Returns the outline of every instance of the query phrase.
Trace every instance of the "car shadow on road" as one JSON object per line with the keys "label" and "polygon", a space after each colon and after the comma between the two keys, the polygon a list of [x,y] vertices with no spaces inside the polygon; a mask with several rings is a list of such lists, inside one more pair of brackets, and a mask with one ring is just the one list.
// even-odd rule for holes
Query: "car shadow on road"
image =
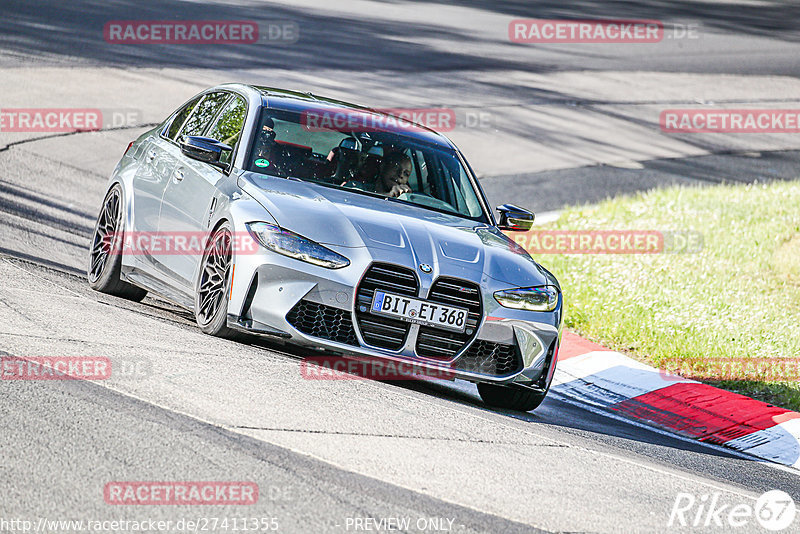
{"label": "car shadow on road", "polygon": [[[555,427],[590,438],[605,437],[615,440],[622,440],[706,455],[730,458],[741,458],[740,455],[715,448],[638,423],[625,420],[618,415],[572,402],[558,394],[550,393],[541,406],[530,412],[523,412],[490,407],[482,401],[474,384],[461,380],[426,379],[422,380],[404,378],[400,380],[378,380],[374,382],[430,398],[480,410],[490,416],[494,416],[532,425],[532,429],[539,426]],[[299,360],[318,356],[341,357],[325,351],[311,351],[306,347],[287,344],[267,338],[249,339],[251,346],[258,347],[288,358]],[[353,375],[353,380],[369,380],[363,377]],[[336,371],[342,376],[348,373]]]}
{"label": "car shadow on road", "polygon": [[[535,430],[537,426],[555,427],[588,439],[596,439],[619,446],[621,442],[635,443],[722,458],[743,459],[741,455],[670,434],[654,428],[650,428],[642,424],[625,420],[611,412],[580,405],[551,392],[540,407],[530,412],[524,412],[488,407],[480,398],[474,385],[460,380],[453,382],[441,380],[406,380],[402,381],[386,382],[407,391],[426,395],[483,411],[487,413],[531,425],[531,430]],[[756,459],[744,458],[743,460],[756,462]]]}

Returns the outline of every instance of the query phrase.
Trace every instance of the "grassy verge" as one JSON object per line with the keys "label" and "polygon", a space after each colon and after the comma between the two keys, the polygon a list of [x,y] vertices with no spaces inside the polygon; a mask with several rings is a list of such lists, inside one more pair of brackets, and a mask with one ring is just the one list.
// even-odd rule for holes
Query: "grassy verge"
{"label": "grassy verge", "polygon": [[[795,371],[800,355],[800,181],[765,185],[659,189],[631,197],[614,198],[597,205],[566,209],[557,222],[541,227],[548,230],[602,230],[635,229],[702,233],[702,250],[692,253],[628,254],[533,254],[536,259],[555,273],[562,284],[567,306],[566,324],[580,334],[656,366],[674,368],[676,361],[687,364],[709,383],[791,409],[800,410],[800,383]],[[724,361],[744,362],[719,374],[714,373]],[[775,368],[792,366],[788,374],[775,376]],[[757,361],[757,371],[745,364]]]}

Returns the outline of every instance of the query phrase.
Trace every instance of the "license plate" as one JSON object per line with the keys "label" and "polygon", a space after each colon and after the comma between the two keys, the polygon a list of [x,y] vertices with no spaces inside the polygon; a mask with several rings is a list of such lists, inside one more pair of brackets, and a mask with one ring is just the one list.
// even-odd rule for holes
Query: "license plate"
{"label": "license plate", "polygon": [[429,326],[460,332],[465,330],[468,309],[454,307],[385,292],[378,290],[374,294],[371,309],[371,313],[397,318],[412,323]]}

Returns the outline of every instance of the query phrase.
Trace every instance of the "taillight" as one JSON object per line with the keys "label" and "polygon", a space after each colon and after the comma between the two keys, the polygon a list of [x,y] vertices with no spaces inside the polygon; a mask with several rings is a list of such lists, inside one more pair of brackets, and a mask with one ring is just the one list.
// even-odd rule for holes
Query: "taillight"
{"label": "taillight", "polygon": [[131,148],[134,143],[134,141],[133,141],[131,142],[130,142],[125,151],[123,155],[127,155],[128,152]]}

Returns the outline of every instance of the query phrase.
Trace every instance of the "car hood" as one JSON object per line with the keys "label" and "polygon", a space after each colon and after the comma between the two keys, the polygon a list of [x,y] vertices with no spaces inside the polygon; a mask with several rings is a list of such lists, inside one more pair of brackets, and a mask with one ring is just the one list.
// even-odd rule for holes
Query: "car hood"
{"label": "car hood", "polygon": [[239,180],[240,187],[264,207],[280,226],[322,244],[345,248],[368,247],[378,260],[391,258],[413,268],[423,262],[439,271],[472,279],[479,273],[516,287],[556,284],[555,279],[535,262],[526,252],[493,226],[407,204],[295,180],[274,177],[247,172]]}

